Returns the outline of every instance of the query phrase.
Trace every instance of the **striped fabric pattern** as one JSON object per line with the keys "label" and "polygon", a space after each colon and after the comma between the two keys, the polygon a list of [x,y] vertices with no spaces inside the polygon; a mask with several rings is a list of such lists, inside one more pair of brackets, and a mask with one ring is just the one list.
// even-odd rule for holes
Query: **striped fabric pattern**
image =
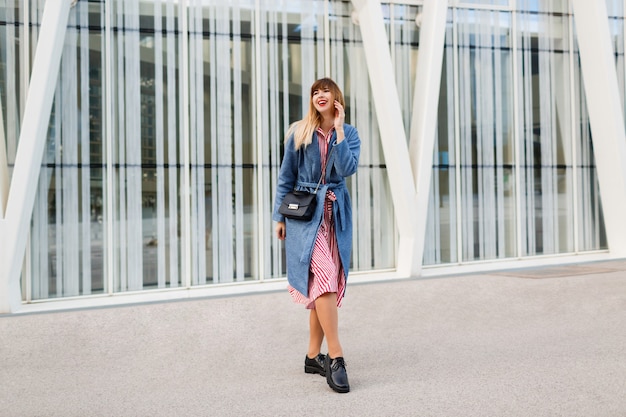
{"label": "striped fabric pattern", "polygon": [[[320,296],[326,293],[337,293],[337,307],[341,306],[345,292],[345,275],[341,264],[336,237],[334,220],[332,216],[333,206],[336,197],[332,191],[328,191],[325,197],[323,220],[318,231],[311,259],[308,290],[308,298],[303,295],[291,286],[287,288],[296,303],[303,304],[309,309],[315,309],[315,300]],[[317,130],[320,148],[323,176],[325,172],[326,158],[328,151],[328,145],[334,129],[331,129],[326,135],[321,129]]]}

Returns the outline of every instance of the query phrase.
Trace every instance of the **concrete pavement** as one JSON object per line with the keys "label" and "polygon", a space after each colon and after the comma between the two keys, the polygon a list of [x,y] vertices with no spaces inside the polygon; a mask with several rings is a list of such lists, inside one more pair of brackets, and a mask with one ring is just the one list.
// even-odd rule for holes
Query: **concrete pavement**
{"label": "concrete pavement", "polygon": [[322,377],[302,372],[307,343],[308,313],[283,292],[26,315],[0,316],[0,416],[405,416],[626,416],[626,260],[599,263],[348,286],[346,298],[340,313],[340,330],[352,391],[346,395],[332,392]]}

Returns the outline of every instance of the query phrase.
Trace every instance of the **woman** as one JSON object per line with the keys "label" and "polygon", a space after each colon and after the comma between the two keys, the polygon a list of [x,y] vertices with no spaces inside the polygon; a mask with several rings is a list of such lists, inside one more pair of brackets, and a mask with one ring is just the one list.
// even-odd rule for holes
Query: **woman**
{"label": "woman", "polygon": [[[309,346],[305,361],[305,372],[319,374],[326,377],[328,385],[337,392],[344,393],[350,390],[341,346],[338,333],[338,309],[341,305],[345,292],[352,242],[352,225],[350,197],[344,179],[357,171],[360,151],[360,140],[355,127],[345,123],[345,102],[342,92],[334,81],[324,77],[311,86],[309,109],[304,119],[293,124],[287,134],[284,157],[279,175],[273,217],[277,221],[276,232],[278,238],[285,241],[289,291],[295,301],[304,305],[310,310],[309,325]],[[313,192],[321,179],[321,183],[317,192],[317,205],[312,221],[286,219],[279,213],[278,209],[286,193],[294,189]],[[329,354],[323,355],[320,351],[325,337]]]}

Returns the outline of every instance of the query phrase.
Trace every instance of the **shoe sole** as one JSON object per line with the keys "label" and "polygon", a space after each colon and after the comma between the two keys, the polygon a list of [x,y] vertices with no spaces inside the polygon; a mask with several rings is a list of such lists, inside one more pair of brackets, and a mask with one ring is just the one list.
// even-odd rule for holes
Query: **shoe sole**
{"label": "shoe sole", "polygon": [[318,368],[310,366],[305,366],[305,373],[310,374],[318,374],[325,377],[326,375],[325,371],[321,370]]}
{"label": "shoe sole", "polygon": [[350,388],[342,388],[335,385],[332,382],[329,378],[327,378],[327,382],[331,389],[338,393],[348,393],[350,390]]}

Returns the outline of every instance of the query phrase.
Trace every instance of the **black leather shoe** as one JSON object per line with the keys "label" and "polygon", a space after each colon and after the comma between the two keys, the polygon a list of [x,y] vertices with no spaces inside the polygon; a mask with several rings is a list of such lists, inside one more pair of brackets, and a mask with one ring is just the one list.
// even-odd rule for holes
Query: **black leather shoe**
{"label": "black leather shoe", "polygon": [[305,356],[305,365],[304,367],[305,373],[312,374],[319,374],[325,376],[326,374],[324,366],[326,357],[326,355],[319,353],[316,357],[312,359],[308,357],[308,355]]}
{"label": "black leather shoe", "polygon": [[347,373],[345,367],[345,362],[343,357],[338,357],[333,359],[327,354],[325,362],[325,368],[327,383],[333,390],[339,393],[346,393],[350,391]]}

